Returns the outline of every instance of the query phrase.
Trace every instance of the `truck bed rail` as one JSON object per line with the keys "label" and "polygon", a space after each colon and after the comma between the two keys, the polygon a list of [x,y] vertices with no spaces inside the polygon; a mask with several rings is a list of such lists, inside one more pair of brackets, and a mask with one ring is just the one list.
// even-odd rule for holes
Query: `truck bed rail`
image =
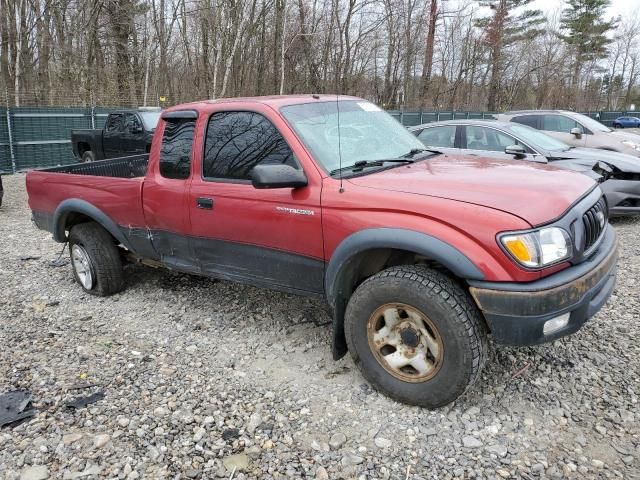
{"label": "truck bed rail", "polygon": [[146,175],[148,165],[149,155],[146,154],[122,157],[87,163],[79,163],[40,170],[47,172],[63,173],[81,175],[87,175],[108,177],[129,178],[142,177]]}

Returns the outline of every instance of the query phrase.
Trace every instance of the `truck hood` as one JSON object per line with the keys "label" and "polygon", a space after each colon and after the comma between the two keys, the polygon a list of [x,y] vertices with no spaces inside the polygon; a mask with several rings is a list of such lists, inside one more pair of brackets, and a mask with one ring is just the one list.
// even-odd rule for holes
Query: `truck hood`
{"label": "truck hood", "polygon": [[443,198],[484,206],[509,213],[519,217],[533,226],[548,222],[560,216],[573,204],[594,187],[594,181],[582,174],[531,162],[503,161],[486,158],[460,156],[438,155],[437,157],[349,179],[351,183],[364,187]]}

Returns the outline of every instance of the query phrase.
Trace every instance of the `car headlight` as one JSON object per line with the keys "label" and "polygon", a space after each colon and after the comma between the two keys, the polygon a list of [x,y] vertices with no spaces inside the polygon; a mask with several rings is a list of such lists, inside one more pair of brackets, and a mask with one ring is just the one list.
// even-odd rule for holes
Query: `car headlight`
{"label": "car headlight", "polygon": [[620,142],[624,145],[630,148],[640,151],[640,145],[639,145],[634,142],[627,140]]}
{"label": "car headlight", "polygon": [[499,239],[503,246],[516,261],[522,265],[529,268],[541,268],[558,262],[571,257],[572,253],[571,239],[568,233],[564,229],[556,227],[548,227],[537,230],[519,233],[515,232],[502,235]]}

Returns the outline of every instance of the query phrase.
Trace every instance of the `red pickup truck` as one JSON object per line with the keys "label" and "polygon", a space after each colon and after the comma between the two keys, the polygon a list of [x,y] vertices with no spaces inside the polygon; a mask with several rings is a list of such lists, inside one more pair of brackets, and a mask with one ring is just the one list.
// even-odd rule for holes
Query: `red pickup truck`
{"label": "red pickup truck", "polygon": [[606,203],[597,184],[584,175],[541,165],[442,154],[429,150],[384,111],[364,100],[352,97],[306,95],[205,101],[177,106],[163,112],[149,154],[28,172],[26,181],[33,218],[39,228],[50,231],[57,242],[68,242],[75,279],[87,293],[110,296],[123,288],[123,263],[133,260],[181,271],[326,298],[333,314],[334,358],[350,352],[365,377],[381,391],[403,402],[434,408],[455,400],[478,376],[485,358],[488,334],[498,344],[535,345],[575,332],[603,306],[614,288],[617,256],[617,234],[608,223]]}

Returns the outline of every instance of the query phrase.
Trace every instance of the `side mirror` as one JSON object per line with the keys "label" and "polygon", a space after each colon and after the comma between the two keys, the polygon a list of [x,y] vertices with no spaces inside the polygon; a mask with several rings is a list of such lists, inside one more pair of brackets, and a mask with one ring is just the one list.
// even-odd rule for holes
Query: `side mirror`
{"label": "side mirror", "polygon": [[288,165],[274,164],[269,164],[265,165],[258,165],[251,170],[250,175],[253,187],[259,189],[282,188],[297,188],[307,186],[308,182],[303,171],[294,168]]}
{"label": "side mirror", "polygon": [[570,134],[574,135],[577,139],[579,139],[581,138],[583,133],[581,129],[576,127],[575,127],[570,130]]}
{"label": "side mirror", "polygon": [[516,159],[521,159],[526,157],[526,153],[524,147],[520,145],[510,145],[512,146],[507,146],[505,149],[505,154],[509,155],[513,155]]}

